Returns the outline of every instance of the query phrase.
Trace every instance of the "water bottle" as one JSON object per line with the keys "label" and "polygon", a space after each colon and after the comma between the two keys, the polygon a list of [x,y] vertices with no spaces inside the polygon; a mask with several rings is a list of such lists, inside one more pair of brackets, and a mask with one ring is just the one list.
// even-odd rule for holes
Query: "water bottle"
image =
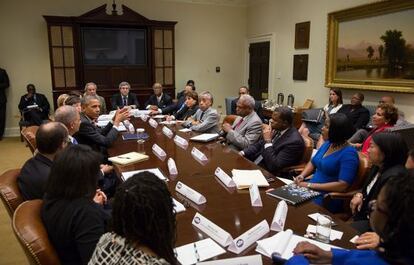
{"label": "water bottle", "polygon": [[277,102],[278,105],[281,106],[283,105],[284,99],[284,94],[282,93],[278,93]]}
{"label": "water bottle", "polygon": [[294,96],[291,94],[288,95],[287,105],[291,107],[292,108],[293,108],[294,102]]}

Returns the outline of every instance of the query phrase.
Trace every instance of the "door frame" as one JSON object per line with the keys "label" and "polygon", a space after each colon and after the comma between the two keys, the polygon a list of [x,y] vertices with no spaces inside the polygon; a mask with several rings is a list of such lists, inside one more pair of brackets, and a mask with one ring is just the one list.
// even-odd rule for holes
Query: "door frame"
{"label": "door frame", "polygon": [[265,42],[269,41],[270,42],[269,51],[269,67],[268,90],[268,98],[274,98],[273,93],[274,92],[273,87],[274,60],[274,52],[275,38],[275,34],[273,33],[269,33],[267,34],[254,35],[247,37],[247,38],[245,42],[245,59],[246,65],[245,63],[244,83],[248,86],[249,70],[250,58],[249,51],[249,47],[251,43]]}

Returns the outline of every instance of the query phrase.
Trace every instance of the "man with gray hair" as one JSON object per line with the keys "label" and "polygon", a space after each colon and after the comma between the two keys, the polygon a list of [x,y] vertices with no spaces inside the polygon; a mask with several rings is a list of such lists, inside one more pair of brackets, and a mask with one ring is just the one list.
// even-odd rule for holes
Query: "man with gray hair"
{"label": "man with gray hair", "polygon": [[210,92],[202,92],[199,96],[199,108],[194,115],[193,115],[186,121],[181,125],[184,127],[189,128],[194,131],[199,132],[211,133],[215,133],[219,132],[218,125],[220,117],[216,109],[214,109],[211,107],[213,103],[213,97]]}
{"label": "man with gray hair", "polygon": [[96,96],[98,99],[100,103],[100,114],[106,114],[107,112],[107,110],[105,100],[104,98],[100,96],[96,93],[97,89],[97,85],[96,84],[92,82],[87,82],[89,83],[86,83],[84,90],[85,91],[84,96]]}
{"label": "man with gray hair", "polygon": [[236,104],[236,112],[238,116],[235,120],[232,125],[226,122],[224,122],[222,126],[222,130],[225,134],[226,141],[232,149],[233,148],[239,150],[243,149],[256,142],[259,138],[261,134],[261,130],[262,122],[260,118],[254,110],[255,106],[255,101],[253,97],[247,94],[243,95],[242,94]]}
{"label": "man with gray hair", "polygon": [[55,120],[56,122],[60,122],[65,125],[68,130],[69,134],[69,138],[72,144],[76,144],[78,143],[76,139],[71,136],[75,134],[75,133],[79,131],[80,124],[81,122],[79,113],[75,107],[69,105],[65,105],[60,107],[55,111]]}
{"label": "man with gray hair", "polygon": [[159,83],[154,83],[153,86],[154,95],[153,93],[145,103],[146,109],[151,110],[151,114],[171,114],[174,108],[174,105],[172,99],[168,94],[164,93],[163,92],[163,88],[161,84]]}
{"label": "man with gray hair", "polygon": [[134,93],[130,92],[130,88],[131,88],[129,83],[124,81],[119,84],[119,93],[114,94],[111,99],[112,110],[121,109],[125,107],[139,108],[139,104],[137,99],[137,95]]}

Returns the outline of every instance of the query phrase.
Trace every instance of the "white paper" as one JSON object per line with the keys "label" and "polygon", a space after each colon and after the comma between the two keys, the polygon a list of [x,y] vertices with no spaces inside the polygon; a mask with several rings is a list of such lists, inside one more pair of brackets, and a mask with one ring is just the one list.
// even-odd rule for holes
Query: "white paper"
{"label": "white paper", "polygon": [[276,178],[278,179],[284,183],[288,185],[294,182],[293,181],[293,180],[288,179],[279,177]]}
{"label": "white paper", "polygon": [[135,109],[131,109],[130,112],[134,117],[138,117],[146,115],[149,115],[150,111],[151,110],[143,110]]}
{"label": "white paper", "polygon": [[177,253],[177,260],[183,265],[187,265],[194,264],[200,261],[206,260],[219,255],[225,253],[226,251],[210,238],[208,238],[192,243],[188,244],[175,248],[175,252]]}
{"label": "white paper", "polygon": [[159,114],[152,117],[155,119],[161,119],[165,118],[166,115]]}
{"label": "white paper", "polygon": [[177,175],[178,173],[178,172],[175,161],[173,160],[175,159],[169,158],[167,162],[168,167],[170,175]]}
{"label": "white paper", "polygon": [[[337,230],[331,229],[330,237],[330,241],[336,240],[336,239],[340,240],[342,238],[343,234],[343,232]],[[308,225],[306,231],[310,233],[316,234],[316,226],[314,225]]]}
{"label": "white paper", "polygon": [[351,238],[349,242],[354,243],[352,244],[356,244],[356,240],[360,237],[357,235],[356,235],[352,238]]}
{"label": "white paper", "polygon": [[227,186],[225,187],[227,187],[231,188],[236,186],[236,185],[230,176],[224,171],[219,167],[217,167],[215,171],[215,173],[216,177],[220,179],[221,182]]}
{"label": "white paper", "polygon": [[253,244],[262,237],[270,231],[269,226],[266,220],[264,220],[244,233],[237,238],[233,240],[233,241],[229,247],[228,250],[233,253],[238,254]]}
{"label": "white paper", "polygon": [[29,105],[25,108],[29,109],[38,108],[38,105],[36,104],[31,104],[33,105]]}
{"label": "white paper", "polygon": [[174,142],[178,145],[185,148],[186,147],[188,146],[188,141],[182,137],[181,137],[178,135],[177,134],[174,138]]}
{"label": "white paper", "polygon": [[195,141],[207,142],[217,138],[219,135],[216,133],[203,133],[205,134],[201,134],[197,136],[195,136],[189,139]]}
{"label": "white paper", "polygon": [[144,169],[140,170],[130,171],[122,172],[122,177],[124,180],[124,181],[136,174],[144,171],[148,171],[154,174],[159,178],[162,180],[168,180],[162,173],[159,168],[150,168],[148,169]]}
{"label": "white paper", "polygon": [[201,161],[207,161],[208,159],[205,154],[195,147],[194,146],[191,152],[192,156]]}
{"label": "white paper", "polygon": [[114,115],[113,113],[113,115],[109,114],[102,114],[104,115],[100,115],[97,119],[97,122],[104,121],[108,121],[108,122],[113,119]]}
{"label": "white paper", "polygon": [[152,147],[152,149],[157,155],[161,157],[165,157],[166,156],[166,152],[160,147],[156,144],[155,143]]}
{"label": "white paper", "polygon": [[192,130],[188,128],[184,128],[179,130],[181,132],[191,132]]}
{"label": "white paper", "polygon": [[171,139],[172,138],[174,134],[173,135],[172,129],[171,131],[168,127],[164,126],[162,129],[163,134],[167,136],[167,137]]}
{"label": "white paper", "polygon": [[186,209],[184,205],[178,201],[173,198],[171,199],[173,199],[174,209],[176,213],[178,213],[186,211]]}
{"label": "white paper", "polygon": [[242,189],[249,188],[251,184],[255,183],[260,187],[267,187],[270,185],[269,184],[264,176],[260,170],[242,170],[234,169],[232,170],[233,180],[236,184],[238,189]]}
{"label": "white paper", "polygon": [[149,121],[150,126],[154,128],[155,128],[159,125],[158,124],[154,119],[150,118]]}
{"label": "white paper", "polygon": [[197,204],[202,204],[207,202],[206,198],[201,194],[183,183],[179,181],[178,181],[176,185],[175,190]]}
{"label": "white paper", "polygon": [[223,259],[211,261],[201,262],[197,263],[197,265],[262,265],[263,263],[261,255],[249,255],[251,256],[246,256],[233,258]]}
{"label": "white paper", "polygon": [[250,197],[251,201],[251,205],[255,207],[261,207],[263,206],[260,194],[259,189],[256,183],[253,183],[249,188]]}
{"label": "white paper", "polygon": [[287,203],[283,200],[281,200],[278,204],[271,224],[271,228],[270,229],[274,231],[282,231],[284,230],[284,226],[286,222],[287,213],[288,211],[288,207]]}
{"label": "white paper", "polygon": [[293,256],[293,250],[299,242],[306,241],[311,243],[319,247],[324,250],[328,251],[332,248],[339,248],[339,247],[327,244],[314,240],[299,236],[293,234],[292,230],[288,229],[288,230],[280,232],[273,236],[262,240],[257,241],[256,251],[268,257],[271,257],[272,253],[276,252],[277,253],[282,253],[281,256],[282,258],[287,260]]}
{"label": "white paper", "polygon": [[170,120],[172,121],[164,121],[160,122],[161,124],[166,125],[172,125],[176,124],[176,121],[174,120]]}
{"label": "white paper", "polygon": [[224,247],[229,246],[233,239],[229,233],[199,213],[196,213],[193,219],[192,224],[205,233],[214,240],[222,246]]}
{"label": "white paper", "polygon": [[[118,127],[116,128],[118,132],[122,132],[127,131],[127,130],[123,123],[119,123]],[[102,127],[100,128],[107,126],[108,122],[109,124],[109,119],[108,121],[99,121],[96,123],[98,127]]]}

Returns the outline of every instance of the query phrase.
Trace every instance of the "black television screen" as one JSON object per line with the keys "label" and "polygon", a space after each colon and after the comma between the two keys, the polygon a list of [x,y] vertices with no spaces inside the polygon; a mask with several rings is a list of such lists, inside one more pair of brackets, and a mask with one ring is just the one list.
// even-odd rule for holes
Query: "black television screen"
{"label": "black television screen", "polygon": [[91,65],[146,65],[147,63],[146,55],[147,51],[146,42],[146,33],[144,29],[130,29],[83,27],[81,28],[82,42],[82,47],[84,64]]}

